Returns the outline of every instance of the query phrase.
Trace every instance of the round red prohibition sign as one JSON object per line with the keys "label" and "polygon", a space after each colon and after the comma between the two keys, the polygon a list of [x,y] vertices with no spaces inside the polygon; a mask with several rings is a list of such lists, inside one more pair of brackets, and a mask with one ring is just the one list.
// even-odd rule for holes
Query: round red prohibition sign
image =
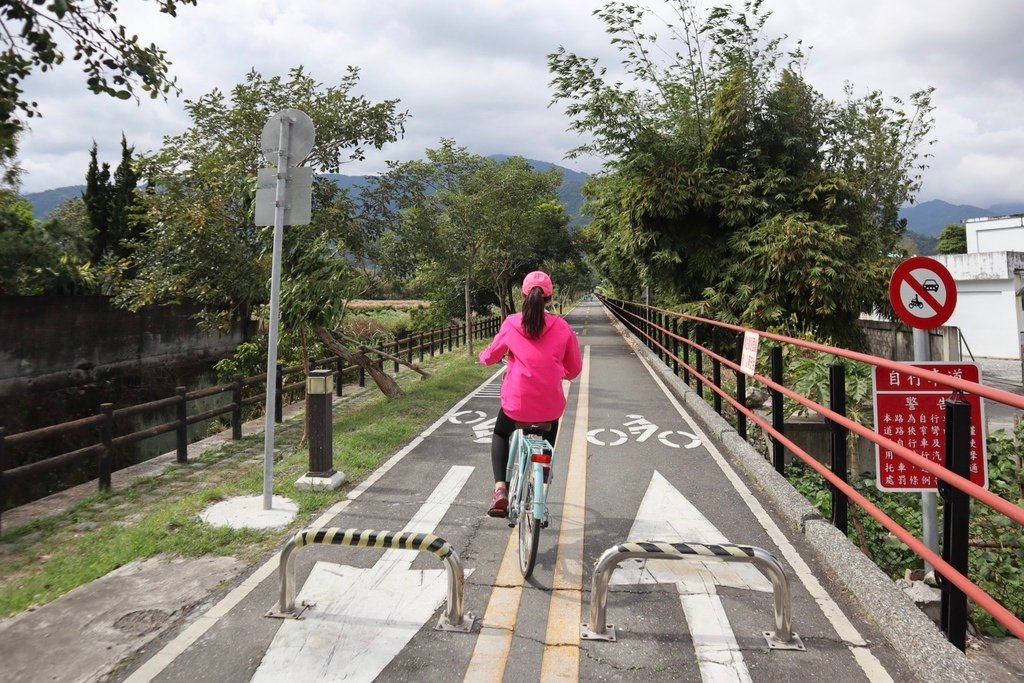
{"label": "round red prohibition sign", "polygon": [[929,329],[940,326],[948,320],[956,306],[957,298],[956,284],[949,272],[940,262],[927,257],[915,256],[901,263],[895,270],[890,280],[889,287],[890,300],[896,313],[906,324],[919,329]]}

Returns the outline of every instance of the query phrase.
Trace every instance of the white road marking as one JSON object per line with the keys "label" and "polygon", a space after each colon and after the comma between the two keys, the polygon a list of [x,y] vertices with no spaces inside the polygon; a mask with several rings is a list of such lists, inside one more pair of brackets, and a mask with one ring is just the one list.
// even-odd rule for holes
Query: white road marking
{"label": "white road marking", "polygon": [[[587,440],[591,443],[601,446],[617,446],[626,442],[628,438],[627,434],[617,429],[598,428],[589,431],[587,434]],[[606,443],[597,438],[597,435],[606,431],[610,432],[616,435],[616,439],[610,443]]]}
{"label": "white road marking", "polygon": [[[275,556],[268,561],[182,632],[126,679],[125,683],[148,683],[165,670],[180,655],[218,623],[221,619],[278,569],[279,558]],[[505,369],[501,368],[476,390],[465,397],[347,494],[347,498],[334,505],[317,519],[311,526],[318,527],[325,526],[395,466],[455,413],[489,386]]]}
{"label": "white road marking", "polygon": [[[612,585],[631,585],[647,583],[675,583],[694,644],[695,652],[703,681],[730,681],[747,682],[751,679],[734,634],[716,590],[717,585],[768,592],[772,591],[771,583],[751,564],[727,563],[717,560],[657,560],[631,559],[621,563],[610,579]],[[627,539],[714,544],[731,542],[702,513],[659,473],[655,470]]]}
{"label": "white road marking", "polygon": [[[891,682],[892,678],[884,667],[868,648],[864,639],[822,586],[802,558],[757,499],[724,457],[707,437],[703,436],[706,448],[746,505],[779,549],[788,564],[843,640],[870,681]],[[677,412],[696,434],[703,435],[703,431],[686,412],[646,359],[638,353],[637,356]]]}
{"label": "white road marking", "polygon": [[685,431],[670,430],[659,433],[658,438],[661,443],[669,447],[678,449],[681,446],[667,438],[671,435],[678,434],[690,439],[690,441],[681,447],[688,449],[696,448],[702,444],[701,440],[695,435]]}
{"label": "white road marking", "polygon": [[455,424],[463,424],[472,425],[486,418],[486,413],[478,410],[464,410],[453,414],[449,417],[448,421]]}
{"label": "white road marking", "polygon": [[[316,563],[296,599],[297,603],[314,604],[301,620],[284,621],[251,680],[255,682],[374,680],[431,617],[446,597],[446,573],[445,569],[411,570],[411,565],[419,553],[411,550],[387,550],[371,569],[358,568],[321,561]],[[464,486],[474,468],[469,466],[453,466],[402,532],[432,533]]]}

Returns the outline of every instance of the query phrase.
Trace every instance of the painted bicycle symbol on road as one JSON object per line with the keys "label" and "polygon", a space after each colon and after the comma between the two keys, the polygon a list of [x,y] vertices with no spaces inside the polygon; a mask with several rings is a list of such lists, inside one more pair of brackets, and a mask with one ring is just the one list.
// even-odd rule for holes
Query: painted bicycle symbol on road
{"label": "painted bicycle symbol on road", "polygon": [[[668,430],[660,431],[660,427],[640,415],[631,414],[623,424],[625,431],[615,428],[598,428],[588,431],[587,436],[588,442],[600,446],[619,446],[627,442],[632,435],[636,441],[642,443],[655,436],[663,445],[676,449],[682,448],[687,449],[695,448],[701,445],[700,439],[695,435],[689,432],[678,430]],[[677,435],[689,440],[685,443],[677,443],[674,439]]]}

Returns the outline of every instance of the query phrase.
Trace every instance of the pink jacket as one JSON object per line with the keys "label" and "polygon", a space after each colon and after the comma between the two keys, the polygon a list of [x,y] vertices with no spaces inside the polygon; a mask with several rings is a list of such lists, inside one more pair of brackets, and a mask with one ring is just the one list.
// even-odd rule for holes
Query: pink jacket
{"label": "pink jacket", "polygon": [[560,418],[566,405],[561,385],[561,379],[573,380],[582,370],[582,360],[578,340],[569,325],[560,317],[549,313],[545,314],[545,328],[538,339],[529,339],[521,327],[522,313],[516,313],[505,319],[499,331],[488,347],[479,353],[479,360],[486,365],[494,364],[508,353],[508,366],[501,390],[501,405],[506,415],[517,421],[548,421]]}

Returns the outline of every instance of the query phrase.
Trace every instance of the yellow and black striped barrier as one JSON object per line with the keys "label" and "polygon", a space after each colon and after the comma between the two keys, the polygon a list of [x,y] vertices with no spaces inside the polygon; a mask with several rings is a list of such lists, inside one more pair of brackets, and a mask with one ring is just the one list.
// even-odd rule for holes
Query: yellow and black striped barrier
{"label": "yellow and black striped barrier", "polygon": [[621,543],[606,550],[598,560],[593,571],[590,612],[590,622],[581,624],[581,639],[616,641],[614,625],[606,623],[608,587],[611,575],[619,563],[625,559],[638,558],[650,560],[689,559],[701,560],[716,559],[728,562],[748,562],[754,564],[772,582],[774,597],[775,631],[762,631],[770,649],[806,650],[799,636],[791,630],[791,596],[787,578],[781,564],[773,555],[758,547],[732,544],[709,544],[667,541],[646,540]]}
{"label": "yellow and black striped barrier", "polygon": [[280,586],[278,603],[275,609],[268,612],[266,617],[299,619],[304,608],[297,610],[295,604],[294,552],[299,548],[310,545],[319,544],[427,552],[434,554],[444,562],[448,580],[447,605],[436,626],[436,630],[471,632],[475,617],[463,611],[464,573],[458,554],[446,540],[433,534],[410,532],[401,532],[332,528],[305,529],[296,533],[285,545],[281,552],[279,564]]}

